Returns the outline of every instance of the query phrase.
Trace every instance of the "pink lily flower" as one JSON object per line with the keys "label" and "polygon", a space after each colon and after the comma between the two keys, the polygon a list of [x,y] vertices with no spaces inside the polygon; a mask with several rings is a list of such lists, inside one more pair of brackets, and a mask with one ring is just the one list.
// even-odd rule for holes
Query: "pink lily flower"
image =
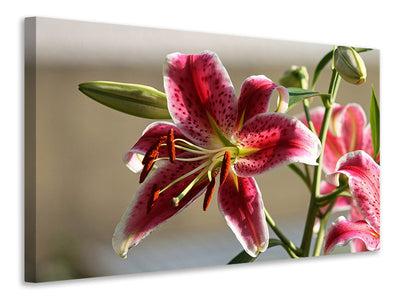
{"label": "pink lily flower", "polygon": [[[219,208],[230,227],[248,254],[254,257],[268,247],[268,230],[264,212],[263,200],[256,182],[252,176],[263,173],[276,167],[294,162],[300,162],[315,165],[320,152],[321,146],[317,137],[297,119],[281,113],[268,113],[268,109],[271,95],[275,89],[279,94],[278,111],[285,111],[288,103],[288,92],[284,87],[278,86],[264,76],[253,76],[246,79],[242,86],[240,96],[236,98],[231,80],[216,54],[211,52],[204,52],[198,55],[188,55],[174,53],[167,56],[164,68],[164,83],[170,114],[174,123],[164,122],[155,122],[148,126],[139,140],[125,156],[126,163],[135,171],[138,163],[138,153],[144,156],[139,188],[115,230],[113,237],[113,249],[122,257],[126,257],[128,250],[137,244],[158,226],[182,210],[205,192],[203,210],[207,209],[216,186],[216,176],[220,174],[218,198]],[[160,163],[156,170],[152,167]]]}
{"label": "pink lily flower", "polygon": [[340,158],[337,164],[336,171],[327,176],[328,180],[336,185],[339,185],[338,179],[341,173],[347,176],[350,190],[357,210],[352,210],[349,221],[342,216],[335,221],[328,230],[325,240],[324,253],[326,254],[332,251],[336,245],[344,245],[353,240],[357,241],[352,250],[357,251],[369,250],[367,251],[378,250],[380,247],[380,167],[368,154],[361,150],[349,153]]}
{"label": "pink lily flower", "polygon": [[[367,122],[367,119],[364,111],[360,105],[353,103],[342,106],[338,104],[334,106],[325,145],[324,151],[323,164],[322,166],[325,173],[330,173],[334,172],[338,159],[347,153],[358,150],[363,150],[371,156],[373,156],[373,149],[370,126]],[[317,107],[310,110],[310,116],[316,131],[319,135],[324,115],[324,107]],[[307,125],[307,122],[304,113],[298,116],[297,118]]]}
{"label": "pink lily flower", "polygon": [[[358,150],[362,150],[373,157],[373,149],[370,126],[367,122],[366,114],[360,105],[355,103],[344,105],[335,104],[333,110],[325,145],[323,161],[322,167],[325,173],[331,173],[335,171],[336,164],[341,157],[347,153]],[[356,211],[351,197],[342,196],[337,199],[332,212],[347,210]],[[316,107],[310,111],[310,116],[316,131],[319,135],[324,115],[324,107]],[[335,186],[325,181],[321,181],[320,195],[328,194],[334,190]],[[304,113],[297,117],[308,126]],[[314,232],[319,231],[319,219],[317,219],[314,226]],[[325,212],[328,206],[321,208],[321,212]],[[379,154],[376,160],[379,161]],[[356,244],[359,242],[355,242],[351,244]]]}

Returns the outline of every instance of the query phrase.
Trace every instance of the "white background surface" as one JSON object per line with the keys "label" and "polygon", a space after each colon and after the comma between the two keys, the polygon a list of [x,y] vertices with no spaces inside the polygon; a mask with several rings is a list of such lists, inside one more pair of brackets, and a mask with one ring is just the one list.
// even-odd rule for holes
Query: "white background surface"
{"label": "white background surface", "polygon": [[[398,294],[398,235],[399,197],[396,189],[399,164],[396,160],[398,132],[399,97],[397,92],[399,63],[397,47],[399,21],[394,3],[377,5],[376,1],[277,1],[273,2],[259,1],[162,1],[41,1],[14,1],[2,10],[1,28],[2,46],[2,98],[1,135],[2,139],[1,152],[2,161],[1,184],[2,195],[1,240],[1,294],[11,299],[27,298],[32,299],[63,299],[91,297],[109,299],[113,297],[125,298],[201,299],[208,296],[238,299],[254,297],[264,299],[297,297],[301,299],[330,299],[339,297],[372,299]],[[189,270],[132,276],[132,275],[34,285],[23,283],[23,67],[23,17],[36,16],[198,31],[312,42],[363,45],[381,49],[381,87],[382,173],[382,250],[376,254],[274,262],[263,265]]]}

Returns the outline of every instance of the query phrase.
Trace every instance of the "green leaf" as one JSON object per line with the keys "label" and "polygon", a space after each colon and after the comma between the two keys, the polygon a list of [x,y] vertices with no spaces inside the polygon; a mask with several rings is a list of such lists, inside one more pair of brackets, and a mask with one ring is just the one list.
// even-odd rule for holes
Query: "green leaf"
{"label": "green leaf", "polygon": [[286,111],[287,112],[297,103],[305,99],[310,98],[317,96],[320,96],[321,98],[325,97],[329,97],[329,94],[325,94],[309,90],[298,88],[289,87],[287,89],[289,93],[289,102],[288,107]]}
{"label": "green leaf", "polygon": [[151,87],[143,85],[103,81],[93,81],[79,84],[79,90],[92,99],[106,106],[125,113],[139,117],[151,119],[171,119],[167,106],[167,100],[165,94]]}
{"label": "green leaf", "polygon": [[316,82],[321,72],[325,66],[329,63],[332,58],[333,54],[333,50],[332,50],[324,56],[318,64],[314,72],[313,78],[312,81],[312,86],[311,84],[312,89],[314,89]]}
{"label": "green leaf", "polygon": [[374,159],[376,158],[379,152],[380,148],[380,110],[378,104],[373,87],[372,88],[372,92],[370,106],[370,120],[371,134],[374,152]]}
{"label": "green leaf", "polygon": [[[314,72],[311,88],[313,90],[320,74],[323,69],[331,60],[333,56],[334,50],[332,50],[326,54],[321,60],[318,64]],[[368,48],[361,48],[353,47],[354,50],[359,53],[369,51],[374,49]]]}
{"label": "green leaf", "polygon": [[[258,256],[257,257],[253,257],[246,253],[244,250],[241,252],[235,257],[230,261],[229,260],[228,264],[232,264],[247,263],[254,262]],[[268,249],[269,248],[271,248],[275,246],[282,245],[282,243],[280,240],[276,239],[269,239]]]}
{"label": "green leaf", "polygon": [[241,252],[235,257],[230,261],[229,260],[228,264],[232,264],[247,263],[254,262],[257,257],[253,257],[248,254],[243,250],[242,252]]}

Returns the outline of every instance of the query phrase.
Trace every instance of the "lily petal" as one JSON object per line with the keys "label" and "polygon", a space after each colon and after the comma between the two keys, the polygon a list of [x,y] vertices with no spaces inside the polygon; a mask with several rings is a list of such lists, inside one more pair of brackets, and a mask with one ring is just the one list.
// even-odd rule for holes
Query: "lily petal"
{"label": "lily petal", "polygon": [[168,101],[168,108],[172,118],[177,125],[186,136],[199,144],[203,146],[208,146],[214,143],[219,143],[218,136],[215,131],[214,122],[221,132],[229,139],[233,131],[237,116],[237,100],[233,86],[226,70],[215,53],[207,51],[197,55],[186,55],[179,53],[168,54],[164,69],[164,85]]}
{"label": "lily petal", "polygon": [[[125,154],[123,159],[125,163],[129,169],[136,173],[142,170],[141,156],[139,155],[144,155],[158,138],[162,136],[167,136],[169,130],[173,129],[175,138],[184,138],[184,136],[176,125],[170,123],[161,121],[152,123],[144,130],[142,136],[134,146]],[[167,147],[160,147],[159,152],[159,157],[169,157]],[[176,154],[178,155],[183,152],[176,148]]]}
{"label": "lily petal", "polygon": [[128,249],[137,244],[157,227],[176,214],[202,194],[205,190],[208,184],[208,180],[199,181],[180,202],[178,207],[173,206],[171,203],[172,198],[178,196],[193,180],[201,171],[188,176],[159,194],[159,197],[155,201],[148,213],[148,205],[152,195],[153,188],[156,183],[161,190],[176,179],[185,174],[195,169],[201,162],[188,162],[176,161],[173,163],[168,162],[155,170],[140,186],[129,206],[125,212],[115,230],[112,241],[113,247],[117,254],[124,258],[127,256]]}
{"label": "lily petal", "polygon": [[307,163],[305,164],[316,165],[316,160],[320,154],[321,150],[321,145],[318,137],[314,134],[303,124],[295,118],[285,114],[277,113],[264,113],[255,116],[244,124],[241,130],[238,131],[235,136],[241,147],[241,152],[248,152],[249,154],[240,155],[234,165],[235,172],[240,176],[252,176],[282,165],[296,162]]}
{"label": "lily petal", "polygon": [[125,164],[132,172],[137,173],[141,172],[143,168],[142,159],[143,161],[143,155],[129,151],[124,155],[123,160]]}
{"label": "lily petal", "polygon": [[238,129],[248,120],[257,114],[268,112],[271,96],[274,91],[278,90],[279,94],[278,107],[280,111],[285,111],[287,108],[289,100],[289,92],[282,86],[278,86],[270,79],[263,75],[256,76],[252,76],[246,79],[242,84],[240,96],[238,100],[238,118],[236,128]]}
{"label": "lily petal", "polygon": [[[372,142],[370,138],[368,138],[366,131],[367,122],[365,113],[360,105],[353,103],[344,106],[335,104],[332,114],[331,122],[330,122],[325,145],[323,163],[323,168],[326,173],[330,173],[334,171],[338,160],[345,154],[357,150],[363,150],[372,156]],[[324,115],[324,107],[316,107],[310,111],[310,116],[317,133],[319,135]],[[297,117],[306,125],[306,119],[304,113]]]}
{"label": "lily petal", "polygon": [[328,233],[325,240],[324,253],[327,254],[333,250],[335,246],[340,245],[338,246],[346,245],[350,241],[354,239],[358,239],[364,242],[367,250],[376,250],[380,248],[380,240],[379,236],[367,223],[362,221],[356,222],[352,222],[347,220],[342,216],[336,220],[328,230]]}
{"label": "lily petal", "polygon": [[378,233],[380,232],[380,168],[370,156],[363,151],[359,150],[344,155],[337,163],[336,172],[327,175],[327,180],[337,185],[338,185],[338,179],[340,174],[343,174],[347,176],[349,180],[349,187],[355,203],[369,225]]}
{"label": "lily petal", "polygon": [[229,172],[224,184],[219,187],[218,200],[219,207],[226,220],[228,225],[232,230],[243,247],[248,254],[254,257],[267,249],[269,236],[267,224],[264,212],[264,207],[260,191],[254,178],[250,177],[237,177],[233,172]]}

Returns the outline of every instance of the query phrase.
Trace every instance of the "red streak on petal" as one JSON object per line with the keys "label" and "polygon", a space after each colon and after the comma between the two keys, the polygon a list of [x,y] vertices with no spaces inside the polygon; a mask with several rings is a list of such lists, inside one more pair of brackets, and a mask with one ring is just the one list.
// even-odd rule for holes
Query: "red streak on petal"
{"label": "red streak on petal", "polygon": [[208,208],[210,204],[215,188],[216,180],[215,182],[215,177],[212,177],[212,179],[207,188],[203,204],[203,211],[206,211]]}
{"label": "red streak on petal", "polygon": [[174,136],[173,129],[171,128],[168,133],[167,138],[167,148],[170,160],[170,162],[174,162],[175,160],[176,154],[175,149]]}
{"label": "red streak on petal", "polygon": [[224,155],[224,157],[222,163],[220,177],[220,185],[222,185],[225,181],[228,175],[229,170],[231,161],[231,155],[229,151],[226,151]]}

